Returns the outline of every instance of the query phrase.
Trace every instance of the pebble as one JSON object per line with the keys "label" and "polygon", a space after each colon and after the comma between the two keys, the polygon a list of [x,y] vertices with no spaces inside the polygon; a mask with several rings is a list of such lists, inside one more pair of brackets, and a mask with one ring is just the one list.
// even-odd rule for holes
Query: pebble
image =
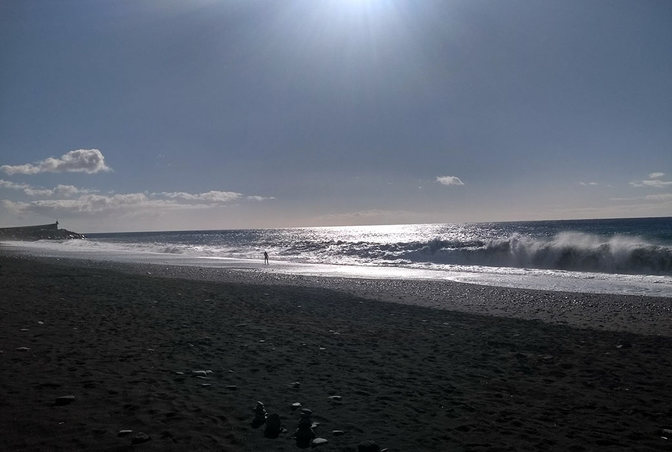
{"label": "pebble", "polygon": [[133,430],[127,429],[123,429],[118,432],[117,436],[121,437],[131,435],[129,434],[133,433]]}
{"label": "pebble", "polygon": [[56,398],[55,400],[55,404],[58,405],[66,405],[71,403],[75,401],[75,396],[73,395],[64,395],[66,396],[61,396]]}
{"label": "pebble", "polygon": [[227,384],[226,389],[232,390],[236,390],[239,388],[235,385],[228,385]]}
{"label": "pebble", "polygon": [[340,436],[344,434],[345,432],[342,430],[333,430],[332,433],[334,436]]}
{"label": "pebble", "polygon": [[319,437],[314,439],[313,439],[311,444],[312,444],[313,447],[315,447],[328,443],[328,440],[324,438]]}
{"label": "pebble", "polygon": [[294,389],[299,389],[301,384],[300,382],[296,381],[291,384],[291,387]]}
{"label": "pebble", "polygon": [[299,402],[294,402],[296,403],[292,403],[291,406],[292,410],[295,410],[301,407],[303,405]]}
{"label": "pebble", "polygon": [[342,400],[342,396],[338,395],[331,395],[333,396],[329,396],[328,398],[333,401],[340,401]]}
{"label": "pebble", "polygon": [[150,440],[151,438],[149,435],[143,432],[138,432],[138,433],[134,435],[132,440],[132,444],[138,444],[146,442]]}
{"label": "pebble", "polygon": [[208,376],[208,375],[213,373],[213,371],[211,370],[195,370],[191,372],[194,373],[192,374],[199,376]]}
{"label": "pebble", "polygon": [[15,349],[18,351],[30,351],[30,348],[28,347],[19,347]]}

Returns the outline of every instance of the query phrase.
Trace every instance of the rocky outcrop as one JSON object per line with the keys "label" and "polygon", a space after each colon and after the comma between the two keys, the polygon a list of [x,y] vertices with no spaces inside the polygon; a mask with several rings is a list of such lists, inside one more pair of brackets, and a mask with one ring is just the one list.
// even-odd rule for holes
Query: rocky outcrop
{"label": "rocky outcrop", "polygon": [[55,223],[46,225],[28,226],[22,227],[0,228],[0,240],[19,240],[23,241],[42,240],[54,240],[77,239],[82,239],[86,237],[82,234],[58,228],[58,222]]}

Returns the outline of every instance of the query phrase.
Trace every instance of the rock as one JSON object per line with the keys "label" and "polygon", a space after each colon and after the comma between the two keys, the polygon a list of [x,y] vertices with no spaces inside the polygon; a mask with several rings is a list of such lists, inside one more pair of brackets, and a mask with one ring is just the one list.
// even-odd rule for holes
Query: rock
{"label": "rock", "polygon": [[310,446],[312,441],[316,436],[312,428],[312,424],[313,424],[311,419],[312,411],[306,408],[301,410],[301,417],[297,428],[294,435],[296,440],[297,447],[302,448],[306,448]]}
{"label": "rock", "polygon": [[380,452],[381,450],[379,446],[373,441],[369,440],[367,440],[360,443],[357,450],[359,452]]}
{"label": "rock", "polygon": [[299,389],[301,384],[300,382],[296,381],[291,384],[291,387],[295,389]]}
{"label": "rock", "polygon": [[279,415],[274,413],[269,416],[266,421],[266,426],[264,432],[264,436],[268,438],[273,438],[273,439],[278,437],[282,430],[282,426],[281,421]]}
{"label": "rock", "polygon": [[207,377],[208,375],[213,373],[213,371],[211,370],[195,370],[191,372],[197,376]]}
{"label": "rock", "polygon": [[345,432],[342,430],[333,430],[332,433],[334,436],[340,436],[344,434]]}
{"label": "rock", "polygon": [[117,436],[122,437],[130,435],[132,432],[133,434],[133,430],[127,429],[123,429],[118,432]]}
{"label": "rock", "polygon": [[66,396],[61,396],[56,398],[55,401],[55,405],[59,405],[60,406],[69,404],[75,401],[75,396],[73,395],[64,395]]}
{"label": "rock", "polygon": [[251,424],[253,428],[257,428],[266,422],[267,417],[267,413],[264,406],[263,402],[258,401],[256,405],[254,410],[255,416]]}
{"label": "rock", "polygon": [[333,401],[340,401],[342,400],[342,396],[338,395],[331,395],[333,396],[329,396],[328,398]]}
{"label": "rock", "polygon": [[18,351],[28,351],[32,350],[28,347],[19,347],[15,349]]}
{"label": "rock", "polygon": [[328,443],[328,441],[327,439],[318,437],[318,438],[313,439],[311,445],[313,446],[311,447],[316,447]]}
{"label": "rock", "polygon": [[138,444],[146,442],[150,440],[151,438],[149,435],[143,432],[138,432],[133,436],[132,440],[132,444]]}

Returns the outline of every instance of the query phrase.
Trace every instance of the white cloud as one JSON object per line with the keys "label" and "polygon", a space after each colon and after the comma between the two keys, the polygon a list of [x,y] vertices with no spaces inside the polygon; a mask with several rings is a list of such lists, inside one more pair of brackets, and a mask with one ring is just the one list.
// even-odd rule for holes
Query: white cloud
{"label": "white cloud", "polygon": [[646,187],[663,188],[672,185],[672,181],[665,181],[658,179],[649,179],[651,180],[646,180],[634,182],[629,183],[634,187]]}
{"label": "white cloud", "polygon": [[0,170],[10,175],[17,174],[23,174],[30,175],[47,172],[57,173],[66,172],[84,172],[90,174],[112,170],[105,163],[103,154],[97,149],[80,149],[71,151],[63,155],[59,158],[50,157],[42,161],[33,164],[13,165],[4,165],[0,166]]}
{"label": "white cloud", "polygon": [[274,197],[267,197],[254,195],[252,196],[247,196],[246,199],[256,201],[260,201],[273,200],[276,198]]}
{"label": "white cloud", "polygon": [[435,181],[443,185],[452,186],[463,186],[464,184],[460,179],[459,177],[455,176],[437,176]]}
{"label": "white cloud", "polygon": [[[115,212],[128,213],[134,212],[143,213],[172,210],[210,209],[223,206],[244,198],[258,201],[272,199],[272,197],[251,196],[245,197],[241,194],[234,192],[212,191],[194,194],[183,192],[168,192],[147,194],[143,193],[110,194],[105,195],[86,193],[74,186],[60,185],[52,190],[42,190],[45,192],[65,194],[81,194],[75,199],[44,199],[27,202],[15,202],[3,199],[3,206],[17,213],[34,213],[62,217],[69,215],[102,214]],[[2,186],[12,183],[3,180]]]}
{"label": "white cloud", "polygon": [[600,185],[596,182],[580,182],[579,184],[583,186],[597,186]]}
{"label": "white cloud", "polygon": [[23,191],[27,195],[33,197],[43,197],[60,196],[71,197],[80,194],[85,194],[96,193],[98,190],[79,188],[72,185],[66,185],[60,184],[52,189],[32,186],[28,184],[16,183],[0,179],[0,187]]}
{"label": "white cloud", "polygon": [[202,201],[216,203],[226,203],[240,199],[243,195],[240,193],[235,192],[213,191],[209,191],[209,192],[194,194],[183,192],[169,192],[153,193],[152,196],[157,196],[166,197],[172,199],[180,199],[190,201]]}
{"label": "white cloud", "polygon": [[654,172],[649,174],[649,179],[657,179],[665,176],[665,173],[661,172]]}

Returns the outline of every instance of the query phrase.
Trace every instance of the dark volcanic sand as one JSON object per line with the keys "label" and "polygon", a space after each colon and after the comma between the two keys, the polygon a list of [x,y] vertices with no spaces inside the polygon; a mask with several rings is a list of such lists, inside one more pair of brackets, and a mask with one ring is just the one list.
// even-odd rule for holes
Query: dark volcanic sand
{"label": "dark volcanic sand", "polygon": [[[361,441],[371,439],[393,451],[502,450],[671,450],[672,438],[672,389],[672,346],[669,299],[550,293],[444,283],[328,280],[321,285],[312,278],[279,278],[275,275],[153,268],[145,275],[4,256],[0,260],[0,450],[127,450],[298,450],[292,437],[300,415],[290,407],[296,401],[313,410],[316,435],[329,441],[319,451],[353,451]],[[263,401],[269,413],[278,413],[288,432],[272,440],[250,425],[257,400]],[[373,301],[370,297],[436,305],[444,309]],[[479,310],[519,319],[452,311],[446,309]],[[145,432],[150,440],[131,446],[136,433]],[[612,330],[582,329],[548,322],[552,321]],[[176,279],[193,272],[202,273],[199,280]],[[213,370],[201,379],[193,370]],[[134,430],[127,436],[117,435],[123,429]],[[56,399],[74,394],[74,401]],[[207,281],[219,277],[227,282]]]}

